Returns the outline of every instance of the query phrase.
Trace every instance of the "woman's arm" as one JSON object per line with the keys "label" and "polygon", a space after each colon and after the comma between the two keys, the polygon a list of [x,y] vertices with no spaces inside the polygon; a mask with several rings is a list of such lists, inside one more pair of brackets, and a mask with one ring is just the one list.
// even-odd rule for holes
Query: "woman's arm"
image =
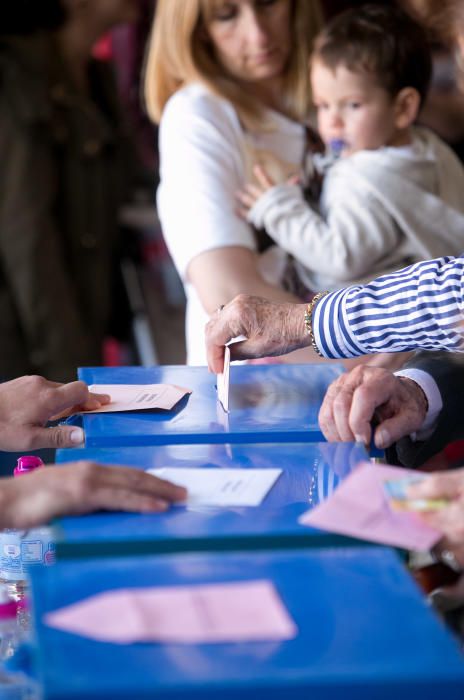
{"label": "woman's arm", "polygon": [[226,304],[241,292],[264,297],[272,301],[293,302],[297,303],[298,299],[284,290],[267,282],[261,274],[258,264],[258,254],[246,248],[238,247],[225,247],[207,251],[199,255],[192,260],[188,268],[187,279],[193,284],[206,311],[211,315],[221,304]]}

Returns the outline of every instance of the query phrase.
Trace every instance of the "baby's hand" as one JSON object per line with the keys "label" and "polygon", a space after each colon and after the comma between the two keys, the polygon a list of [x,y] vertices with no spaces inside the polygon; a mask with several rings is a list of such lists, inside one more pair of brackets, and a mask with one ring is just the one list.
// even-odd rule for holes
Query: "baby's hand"
{"label": "baby's hand", "polygon": [[254,165],[253,172],[256,178],[257,183],[247,183],[242,190],[238,191],[236,196],[238,201],[237,213],[243,218],[246,219],[249,211],[254,205],[258,199],[270,189],[275,186],[275,182],[261,165]]}

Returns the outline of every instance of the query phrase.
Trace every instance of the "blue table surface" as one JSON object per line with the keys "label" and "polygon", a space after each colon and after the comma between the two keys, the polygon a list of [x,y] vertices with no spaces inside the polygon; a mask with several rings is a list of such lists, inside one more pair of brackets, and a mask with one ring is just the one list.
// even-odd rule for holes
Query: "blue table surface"
{"label": "blue table surface", "polygon": [[327,497],[356,464],[368,458],[363,446],[352,443],[331,444],[327,443],[265,443],[259,444],[178,445],[134,448],[66,449],[57,451],[57,462],[62,463],[86,458],[108,464],[128,465],[141,469],[166,467],[238,468],[279,468],[284,470],[259,507],[198,508],[177,506],[162,514],[99,513],[77,517],[61,518],[56,524],[57,553],[59,557],[165,551],[188,551],[205,549],[246,548],[285,546],[318,546],[336,543],[347,544],[347,538],[313,529],[299,524],[297,519],[301,514]]}
{"label": "blue table surface", "polygon": [[[410,698],[460,700],[464,697],[464,661],[454,640],[430,609],[392,550],[376,548],[352,549],[168,555],[65,562],[32,571],[33,606],[38,646],[35,659],[44,688],[44,697],[50,700],[135,699],[250,698],[310,698],[314,700],[385,700]],[[177,644],[141,643],[126,645],[103,643],[47,627],[42,620],[44,614],[109,589],[254,580],[271,579],[298,628],[298,635],[290,641],[183,645]]]}
{"label": "blue table surface", "polygon": [[183,399],[172,411],[115,413],[79,416],[70,420],[84,422],[87,447],[98,447],[184,443],[259,442],[297,441],[316,442],[324,439],[318,425],[318,412],[328,385],[344,371],[342,365],[332,363],[308,365],[235,365],[231,367],[230,392],[230,412],[226,413],[217,400],[216,376],[209,373],[206,367],[160,366],[151,368],[135,367],[116,367],[79,368],[78,377],[89,384],[138,383],[167,383],[176,384],[192,390],[192,395]]}

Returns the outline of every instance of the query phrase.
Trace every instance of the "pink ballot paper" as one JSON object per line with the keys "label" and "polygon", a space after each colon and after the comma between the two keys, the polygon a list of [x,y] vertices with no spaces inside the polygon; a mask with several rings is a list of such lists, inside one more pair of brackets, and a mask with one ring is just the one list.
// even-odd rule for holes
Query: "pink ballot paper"
{"label": "pink ballot paper", "polygon": [[217,375],[217,393],[218,399],[226,412],[229,412],[229,394],[230,372],[230,345],[247,340],[246,336],[240,335],[230,340],[225,346],[224,363],[223,372]]}
{"label": "pink ballot paper", "polygon": [[183,643],[188,644],[278,640],[293,639],[297,633],[297,628],[270,579],[185,586],[114,590],[101,593],[47,614],[43,619],[48,626],[90,638],[98,641],[125,644],[140,642]]}
{"label": "pink ballot paper", "polygon": [[107,385],[93,384],[88,387],[91,392],[106,394],[110,395],[111,399],[110,403],[92,411],[81,411],[81,413],[97,413],[123,411],[129,411],[153,409],[159,409],[170,410],[186,395],[191,393],[191,390],[174,385],[164,384],[129,385],[120,384],[112,385]]}
{"label": "pink ballot paper", "polygon": [[420,521],[419,517],[409,512],[397,512],[390,507],[388,497],[383,486],[383,482],[413,476],[417,477],[423,473],[384,465],[374,465],[368,462],[361,464],[349,475],[329,498],[313,509],[302,515],[299,520],[301,524],[366,540],[408,549],[421,551],[430,550],[441,538],[443,534]]}

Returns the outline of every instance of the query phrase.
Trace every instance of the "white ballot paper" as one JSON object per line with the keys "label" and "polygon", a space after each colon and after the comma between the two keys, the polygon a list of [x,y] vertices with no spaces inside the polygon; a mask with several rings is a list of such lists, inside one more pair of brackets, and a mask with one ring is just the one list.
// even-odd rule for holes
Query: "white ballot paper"
{"label": "white ballot paper", "polygon": [[229,392],[230,370],[230,345],[247,340],[246,336],[241,335],[231,339],[225,346],[224,363],[223,372],[217,375],[217,391],[218,399],[226,412],[229,412]]}
{"label": "white ballot paper", "polygon": [[185,487],[188,492],[187,505],[216,506],[257,506],[261,504],[265,497],[280,475],[283,470],[279,469],[187,468],[167,468],[149,469],[148,473]]}
{"label": "white ballot paper", "polygon": [[119,384],[113,385],[94,384],[89,386],[89,391],[96,393],[107,394],[111,397],[111,402],[97,409],[90,411],[82,411],[79,413],[97,413],[123,411],[131,411],[153,409],[162,409],[167,410],[171,409],[186,395],[191,393],[191,390],[174,385],[166,384],[156,384],[134,385]]}

